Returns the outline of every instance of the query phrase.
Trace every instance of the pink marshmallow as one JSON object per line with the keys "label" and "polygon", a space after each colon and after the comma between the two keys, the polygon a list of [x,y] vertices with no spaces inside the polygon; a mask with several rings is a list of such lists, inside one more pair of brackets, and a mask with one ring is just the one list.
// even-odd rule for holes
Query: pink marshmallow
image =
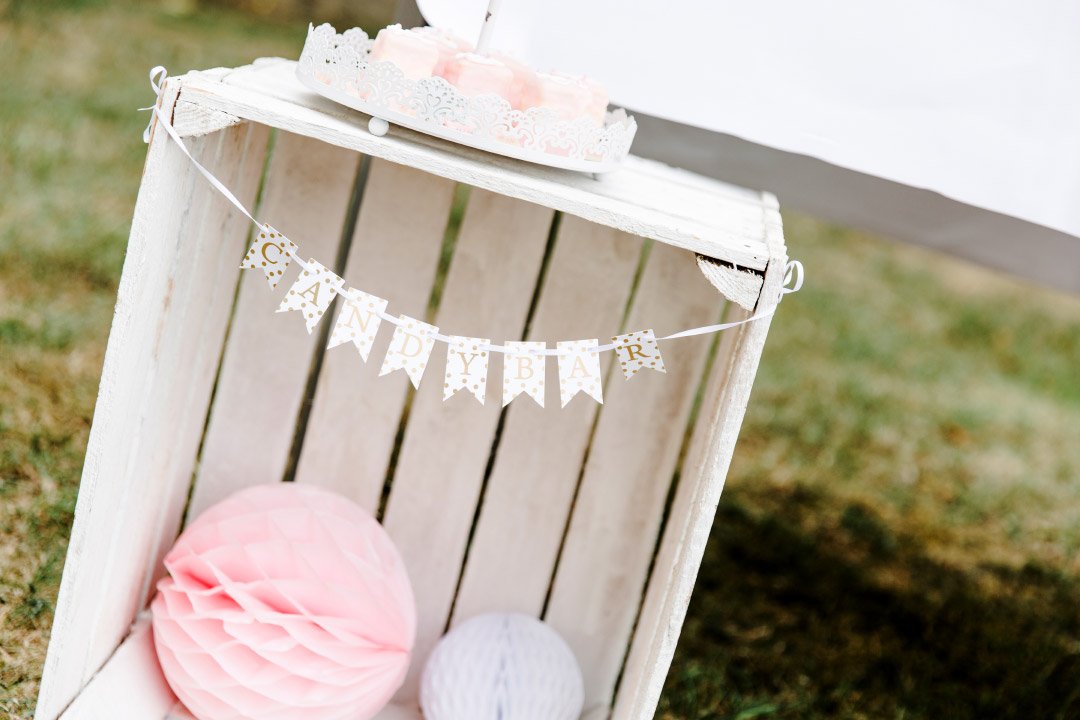
{"label": "pink marshmallow", "polygon": [[573,121],[582,117],[591,117],[589,110],[594,101],[592,91],[579,79],[539,72],[536,76],[536,81],[522,101],[524,107],[542,107],[554,110],[560,120]]}
{"label": "pink marshmallow", "polygon": [[485,94],[495,94],[509,100],[514,79],[514,72],[499,60],[471,53],[459,53],[447,64],[443,77],[465,95],[470,97]]}
{"label": "pink marshmallow", "polygon": [[498,60],[512,70],[514,76],[508,99],[514,109],[521,110],[527,109],[528,105],[524,104],[527,99],[535,94],[534,86],[537,81],[537,74],[533,69],[512,56],[501,53],[495,53],[491,56]]}
{"label": "pink marshmallow", "polygon": [[432,27],[418,27],[409,31],[419,36],[432,41],[437,47],[439,51],[439,60],[433,74],[439,76],[444,76],[448,65],[458,53],[472,51],[472,46],[462,39],[451,33]]}
{"label": "pink marshmallow", "polygon": [[384,28],[379,32],[371,50],[370,59],[374,61],[390,61],[402,70],[406,77],[412,80],[418,80],[432,76],[440,60],[439,46],[432,40],[420,34],[404,30],[398,24]]}

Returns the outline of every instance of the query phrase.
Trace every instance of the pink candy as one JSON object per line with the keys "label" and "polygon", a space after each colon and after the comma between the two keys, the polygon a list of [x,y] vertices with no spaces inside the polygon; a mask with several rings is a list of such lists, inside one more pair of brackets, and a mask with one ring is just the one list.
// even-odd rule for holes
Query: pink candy
{"label": "pink candy", "polygon": [[514,71],[496,59],[471,53],[460,53],[450,60],[442,76],[464,94],[470,97],[483,94],[496,94],[509,100],[514,79]]}
{"label": "pink candy", "polygon": [[526,110],[535,107],[547,108],[554,111],[560,120],[572,122],[584,118],[599,126],[603,125],[608,103],[607,93],[600,84],[587,78],[537,72],[507,54],[477,55],[467,42],[445,31],[429,27],[404,30],[398,24],[383,29],[377,36],[371,54],[371,60],[394,62],[411,81],[432,77],[442,77],[466,96],[494,94],[507,100],[513,109]]}
{"label": "pink candy", "polygon": [[439,64],[441,57],[439,45],[430,38],[412,31],[404,30],[398,24],[384,28],[379,32],[373,45],[370,56],[373,61],[390,61],[399,67],[408,79],[415,80],[431,77]]}

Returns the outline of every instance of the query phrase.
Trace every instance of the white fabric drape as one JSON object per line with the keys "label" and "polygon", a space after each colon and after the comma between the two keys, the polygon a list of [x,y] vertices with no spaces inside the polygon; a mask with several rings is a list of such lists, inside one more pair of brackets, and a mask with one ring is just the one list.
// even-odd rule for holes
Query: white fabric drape
{"label": "white fabric drape", "polygon": [[[503,0],[492,46],[512,51],[537,67],[586,73],[606,83],[615,102],[636,111],[724,133],[914,187],[933,190],[960,201],[1080,236],[1080,3],[1067,0],[897,0],[868,3],[863,0],[664,0]],[[488,0],[418,0],[426,21],[475,40]]]}

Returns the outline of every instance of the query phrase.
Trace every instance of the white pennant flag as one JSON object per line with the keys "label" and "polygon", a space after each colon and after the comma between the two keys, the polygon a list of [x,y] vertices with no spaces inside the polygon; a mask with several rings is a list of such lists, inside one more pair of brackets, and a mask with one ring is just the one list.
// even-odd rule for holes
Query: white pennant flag
{"label": "white pennant flag", "polygon": [[615,351],[625,378],[629,379],[642,369],[650,369],[666,373],[661,354],[653,330],[649,329],[612,337],[612,341],[615,345]]}
{"label": "white pennant flag", "polygon": [[405,370],[416,389],[426,369],[435,341],[435,336],[438,332],[438,328],[418,320],[400,314],[401,325],[396,326],[389,348],[383,362],[379,375],[383,376],[400,369]]}
{"label": "white pennant flag", "polygon": [[564,408],[578,392],[584,392],[592,397],[599,403],[603,403],[601,376],[597,339],[558,342],[557,348],[560,353],[558,359],[561,404]]}
{"label": "white pennant flag", "polygon": [[449,341],[444,385],[444,401],[463,389],[472,393],[482,405],[485,401],[487,376],[488,372],[488,351],[483,347],[490,343],[490,339],[451,336]]}
{"label": "white pennant flag", "polygon": [[298,250],[298,246],[275,229],[269,225],[264,224],[245,256],[240,269],[261,268],[271,289],[275,289],[290,263],[291,254]]}
{"label": "white pennant flag", "polygon": [[313,259],[309,259],[308,269],[303,270],[282,301],[277,312],[298,311],[303,313],[309,334],[311,333],[343,285],[343,281],[335,274]]}
{"label": "white pennant flag", "polygon": [[363,362],[367,362],[381,322],[380,314],[385,312],[389,301],[353,288],[350,288],[341,293],[343,302],[328,343],[327,350],[351,341],[356,348]]}
{"label": "white pennant flag", "polygon": [[524,392],[530,396],[542,407],[544,406],[544,390],[545,356],[536,352],[545,350],[545,342],[505,342],[506,352],[504,356],[503,407],[507,405],[518,395]]}

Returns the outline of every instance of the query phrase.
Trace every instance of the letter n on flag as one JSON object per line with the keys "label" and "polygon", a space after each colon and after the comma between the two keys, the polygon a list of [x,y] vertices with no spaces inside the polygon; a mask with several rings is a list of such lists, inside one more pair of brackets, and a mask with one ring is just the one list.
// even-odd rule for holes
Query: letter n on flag
{"label": "letter n on flag", "polygon": [[327,346],[330,349],[349,342],[353,343],[363,362],[367,362],[381,322],[381,313],[385,312],[389,301],[350,287],[341,293],[343,302]]}
{"label": "letter n on flag", "polygon": [[343,281],[335,274],[313,259],[309,259],[308,268],[302,271],[282,301],[277,312],[298,311],[303,314],[308,333],[311,333],[341,288]]}

